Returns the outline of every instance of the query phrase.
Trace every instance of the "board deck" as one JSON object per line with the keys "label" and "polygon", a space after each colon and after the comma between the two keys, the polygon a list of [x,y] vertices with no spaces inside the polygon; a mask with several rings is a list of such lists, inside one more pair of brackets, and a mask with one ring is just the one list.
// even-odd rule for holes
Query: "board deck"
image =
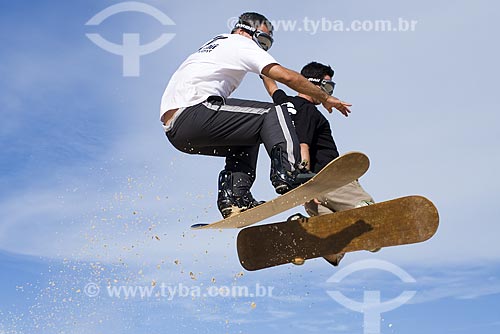
{"label": "board deck", "polygon": [[257,226],[244,229],[238,234],[237,243],[238,256],[243,267],[251,271],[293,262],[299,259],[305,260],[326,255],[373,249],[422,242],[432,237],[438,228],[439,218],[437,210],[431,201],[421,196],[408,196],[359,208],[326,215],[300,219],[292,221]]}
{"label": "board deck", "polygon": [[367,156],[359,152],[349,152],[332,161],[310,180],[304,184],[290,191],[254,208],[242,212],[211,224],[197,224],[190,226],[194,229],[216,229],[239,228],[248,226],[300,205],[322,194],[339,188],[361,177],[369,169],[369,160]]}

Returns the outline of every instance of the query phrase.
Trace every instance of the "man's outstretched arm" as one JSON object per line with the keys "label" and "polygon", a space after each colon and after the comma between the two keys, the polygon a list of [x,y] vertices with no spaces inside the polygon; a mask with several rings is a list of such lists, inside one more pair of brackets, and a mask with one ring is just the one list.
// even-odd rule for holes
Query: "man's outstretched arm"
{"label": "man's outstretched arm", "polygon": [[300,93],[311,96],[321,101],[324,107],[331,113],[333,108],[335,108],[341,112],[345,117],[351,112],[349,108],[352,105],[329,95],[317,86],[310,82],[299,73],[284,67],[278,64],[268,64],[262,71],[263,75],[286,85],[290,88]]}

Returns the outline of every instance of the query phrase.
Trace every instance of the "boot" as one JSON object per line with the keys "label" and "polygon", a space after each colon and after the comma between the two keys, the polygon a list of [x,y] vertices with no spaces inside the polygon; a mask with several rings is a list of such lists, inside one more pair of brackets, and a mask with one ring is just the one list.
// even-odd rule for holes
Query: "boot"
{"label": "boot", "polygon": [[254,199],[249,189],[240,196],[235,196],[233,189],[233,174],[229,171],[224,170],[219,173],[218,188],[218,194],[217,205],[219,210],[224,218],[227,218],[234,214],[238,213],[261,204],[265,201],[258,201]]}
{"label": "boot", "polygon": [[289,171],[285,168],[285,164],[289,163],[284,159],[286,159],[281,147],[275,144],[271,151],[271,169],[270,178],[273,186],[278,194],[283,194],[300,185],[310,180],[315,174],[311,172],[304,169],[297,169],[293,172]]}

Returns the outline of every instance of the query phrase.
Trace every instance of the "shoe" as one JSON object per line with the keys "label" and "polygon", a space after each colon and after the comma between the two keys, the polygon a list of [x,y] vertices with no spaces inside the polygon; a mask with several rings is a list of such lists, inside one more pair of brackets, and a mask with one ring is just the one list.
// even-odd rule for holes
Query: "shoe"
{"label": "shoe", "polygon": [[364,200],[360,201],[360,202],[356,204],[355,208],[358,208],[371,205],[375,203],[374,202],[366,200]]}
{"label": "shoe", "polygon": [[232,173],[228,171],[222,170],[219,175],[218,186],[218,195],[217,204],[218,208],[222,215],[224,219],[241,212],[259,205],[265,203],[264,201],[259,201],[255,200],[250,191],[246,191],[242,196],[235,196],[233,190],[233,180]]}
{"label": "shoe", "polygon": [[345,254],[346,253],[337,253],[339,254],[334,254],[328,255],[323,257],[327,262],[336,267],[338,266],[340,262],[343,258]]}
{"label": "shoe", "polygon": [[308,181],[317,174],[311,172],[304,169],[297,169],[293,172],[289,171],[285,168],[285,158],[281,146],[275,145],[271,151],[271,169],[270,178],[273,186],[278,194],[283,194],[291,190]]}

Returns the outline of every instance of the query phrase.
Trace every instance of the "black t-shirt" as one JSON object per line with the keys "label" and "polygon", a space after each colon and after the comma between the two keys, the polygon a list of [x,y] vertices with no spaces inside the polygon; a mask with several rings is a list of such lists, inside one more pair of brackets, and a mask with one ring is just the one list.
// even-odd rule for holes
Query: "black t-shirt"
{"label": "black t-shirt", "polygon": [[310,170],[317,173],[331,161],[339,156],[337,148],[331,132],[330,124],[324,115],[318,110],[314,104],[303,98],[298,96],[294,97],[289,96],[282,90],[278,89],[272,97],[275,104],[281,104],[290,102],[295,106],[296,113],[291,115],[298,137],[300,143],[304,143],[309,145],[310,155]]}

